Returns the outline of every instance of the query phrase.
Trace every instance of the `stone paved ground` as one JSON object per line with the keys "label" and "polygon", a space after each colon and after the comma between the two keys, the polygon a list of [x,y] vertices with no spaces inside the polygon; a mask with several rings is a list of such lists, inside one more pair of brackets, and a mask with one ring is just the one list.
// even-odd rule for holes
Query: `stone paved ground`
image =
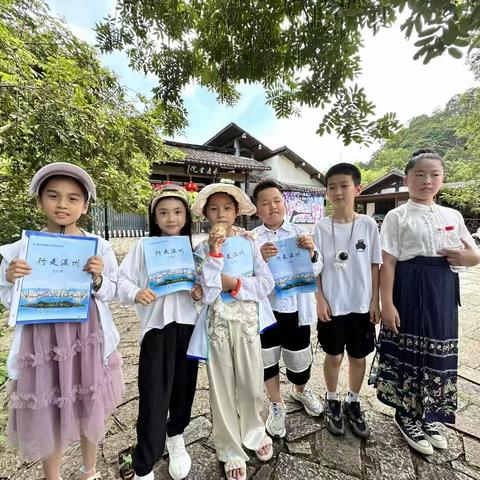
{"label": "stone paved ground", "polygon": [[[449,451],[426,458],[413,452],[406,446],[392,422],[392,410],[376,401],[373,388],[364,385],[363,402],[373,432],[368,440],[361,441],[349,433],[343,438],[335,438],[326,431],[321,420],[308,417],[297,404],[286,396],[288,409],[286,439],[274,441],[274,458],[262,466],[253,454],[248,466],[248,478],[258,480],[330,479],[334,480],[383,479],[416,479],[457,480],[480,479],[480,323],[480,267],[462,274],[462,295],[459,382],[459,409],[456,427],[443,429],[449,438]],[[138,322],[132,309],[115,303],[111,307],[121,336],[120,350],[123,356],[127,390],[122,404],[108,422],[106,440],[99,452],[97,465],[104,480],[120,479],[117,463],[118,453],[135,442],[135,422],[138,404],[136,384],[137,361],[139,349],[137,342]],[[204,365],[199,369],[199,377],[191,424],[185,434],[193,464],[188,480],[215,480],[224,478],[222,469],[216,459],[213,443],[211,417],[208,400],[208,383]],[[41,464],[27,463],[16,457],[15,452],[4,445],[4,441],[0,436],[0,479],[23,480],[41,478]],[[63,466],[63,479],[77,480],[81,459],[78,446],[67,452]],[[324,391],[322,368],[323,353],[316,351],[311,382],[315,391],[321,395]],[[6,414],[6,387],[0,390],[0,435],[5,434]],[[134,239],[113,239],[114,247],[119,259],[123,257]],[[159,480],[168,479],[168,463],[162,458],[155,470],[155,478]],[[8,349],[9,335],[5,335],[0,341],[0,351]],[[346,391],[346,371],[343,367],[340,391]],[[281,384],[285,393],[289,390],[284,374]]]}

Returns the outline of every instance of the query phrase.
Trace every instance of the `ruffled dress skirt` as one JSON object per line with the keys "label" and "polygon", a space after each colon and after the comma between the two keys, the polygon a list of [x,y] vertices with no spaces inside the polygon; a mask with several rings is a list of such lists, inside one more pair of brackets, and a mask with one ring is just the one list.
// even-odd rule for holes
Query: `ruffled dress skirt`
{"label": "ruffled dress skirt", "polygon": [[121,367],[122,360],[118,350],[113,351],[105,363],[102,329],[96,304],[93,298],[90,304],[89,321],[82,323],[64,323],[29,325],[23,326],[19,356],[19,378],[10,384],[8,443],[15,445],[23,456],[34,460],[46,458],[58,449],[62,450],[79,441],[82,435],[96,445],[104,439],[106,419],[121,401],[125,389]]}

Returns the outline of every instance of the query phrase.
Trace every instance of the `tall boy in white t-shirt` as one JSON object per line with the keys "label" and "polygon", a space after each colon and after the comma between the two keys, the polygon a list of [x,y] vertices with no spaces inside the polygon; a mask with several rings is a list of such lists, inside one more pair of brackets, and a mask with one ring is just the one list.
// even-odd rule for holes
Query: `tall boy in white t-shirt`
{"label": "tall boy in white t-shirt", "polygon": [[[367,216],[354,213],[354,201],[361,191],[361,174],[356,166],[346,163],[340,163],[330,168],[325,177],[327,190],[326,194],[333,207],[333,215],[318,221],[313,230],[313,236],[323,261],[323,270],[319,280],[319,290],[317,294],[318,339],[326,355],[324,362],[324,375],[327,392],[325,397],[324,416],[327,428],[332,434],[341,435],[345,434],[344,417],[348,420],[354,434],[361,437],[368,437],[369,430],[360,407],[359,394],[365,374],[366,364],[366,356],[374,350],[375,336],[374,326],[380,320],[379,297],[379,265],[381,261],[381,250],[378,229],[375,221]],[[337,391],[338,377],[345,350],[347,351],[349,362],[349,390],[342,405]]]}

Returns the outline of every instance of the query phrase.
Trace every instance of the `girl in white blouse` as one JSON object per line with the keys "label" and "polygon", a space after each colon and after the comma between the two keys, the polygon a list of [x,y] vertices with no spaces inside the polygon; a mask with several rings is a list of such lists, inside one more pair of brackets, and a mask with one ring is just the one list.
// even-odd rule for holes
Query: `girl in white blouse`
{"label": "girl in white blouse", "polygon": [[377,395],[380,401],[396,409],[395,422],[408,444],[425,455],[433,454],[433,447],[446,450],[447,442],[435,422],[454,422],[457,403],[456,372],[457,368],[459,284],[456,268],[477,265],[480,261],[480,256],[459,212],[436,204],[434,200],[443,183],[444,167],[442,159],[431,150],[423,149],[414,153],[406,166],[404,181],[409,190],[409,202],[389,212],[384,219],[381,233],[383,256],[380,279],[383,327],[380,340],[378,374],[376,381]]}
{"label": "girl in white blouse", "polygon": [[[189,423],[197,378],[198,360],[187,358],[186,352],[198,315],[193,301],[201,298],[201,289],[197,284],[191,292],[180,291],[157,297],[148,286],[148,277],[145,264],[143,242],[138,241],[119,267],[118,296],[122,303],[134,305],[141,322],[141,345],[138,377],[139,399],[139,411],[137,421],[137,445],[134,452],[133,464],[136,479],[154,480],[153,466],[164,453],[165,441],[169,455],[169,473],[174,480],[180,480],[187,476],[191,466],[191,460],[184,446],[183,431]],[[191,235],[191,219],[188,193],[182,188],[175,185],[167,185],[153,199],[149,208],[150,236]]]}

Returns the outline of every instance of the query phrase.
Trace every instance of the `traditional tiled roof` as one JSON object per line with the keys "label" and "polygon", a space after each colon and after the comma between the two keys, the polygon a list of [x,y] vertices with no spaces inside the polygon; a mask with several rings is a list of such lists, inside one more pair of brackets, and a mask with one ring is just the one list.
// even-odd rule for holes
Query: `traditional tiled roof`
{"label": "traditional tiled roof", "polygon": [[203,145],[199,145],[169,141],[164,141],[165,144],[176,148],[186,154],[185,158],[181,160],[174,160],[169,162],[174,163],[187,163],[216,166],[233,170],[254,171],[262,171],[271,170],[271,167],[251,158],[235,156],[229,150],[216,147],[211,147]]}
{"label": "traditional tiled roof", "polygon": [[316,192],[320,194],[324,194],[326,190],[323,187],[319,186],[310,185],[304,184],[295,184],[291,183],[283,182],[277,180],[277,184],[278,182],[284,189],[289,191],[308,192]]}
{"label": "traditional tiled roof", "polygon": [[249,149],[257,160],[261,161],[272,156],[273,151],[242,128],[235,123],[232,122],[225,127],[208,140],[204,145],[217,147],[232,146],[235,138],[239,138],[241,146]]}
{"label": "traditional tiled roof", "polygon": [[469,186],[477,184],[480,188],[480,180],[469,180],[467,181],[463,181],[446,183],[441,187],[443,188],[456,189],[464,188],[465,186]]}
{"label": "traditional tiled roof", "polygon": [[360,195],[366,195],[370,194],[369,191],[374,187],[383,182],[390,177],[393,179],[394,178],[402,178],[404,177],[404,173],[400,170],[396,168],[394,168],[379,178],[367,185],[365,187],[363,190]]}
{"label": "traditional tiled roof", "polygon": [[323,174],[313,166],[307,162],[301,157],[287,146],[282,146],[272,152],[272,157],[276,155],[282,155],[289,159],[294,165],[299,167],[311,176],[311,178],[316,178],[320,182],[324,184],[325,183],[325,179]]}

